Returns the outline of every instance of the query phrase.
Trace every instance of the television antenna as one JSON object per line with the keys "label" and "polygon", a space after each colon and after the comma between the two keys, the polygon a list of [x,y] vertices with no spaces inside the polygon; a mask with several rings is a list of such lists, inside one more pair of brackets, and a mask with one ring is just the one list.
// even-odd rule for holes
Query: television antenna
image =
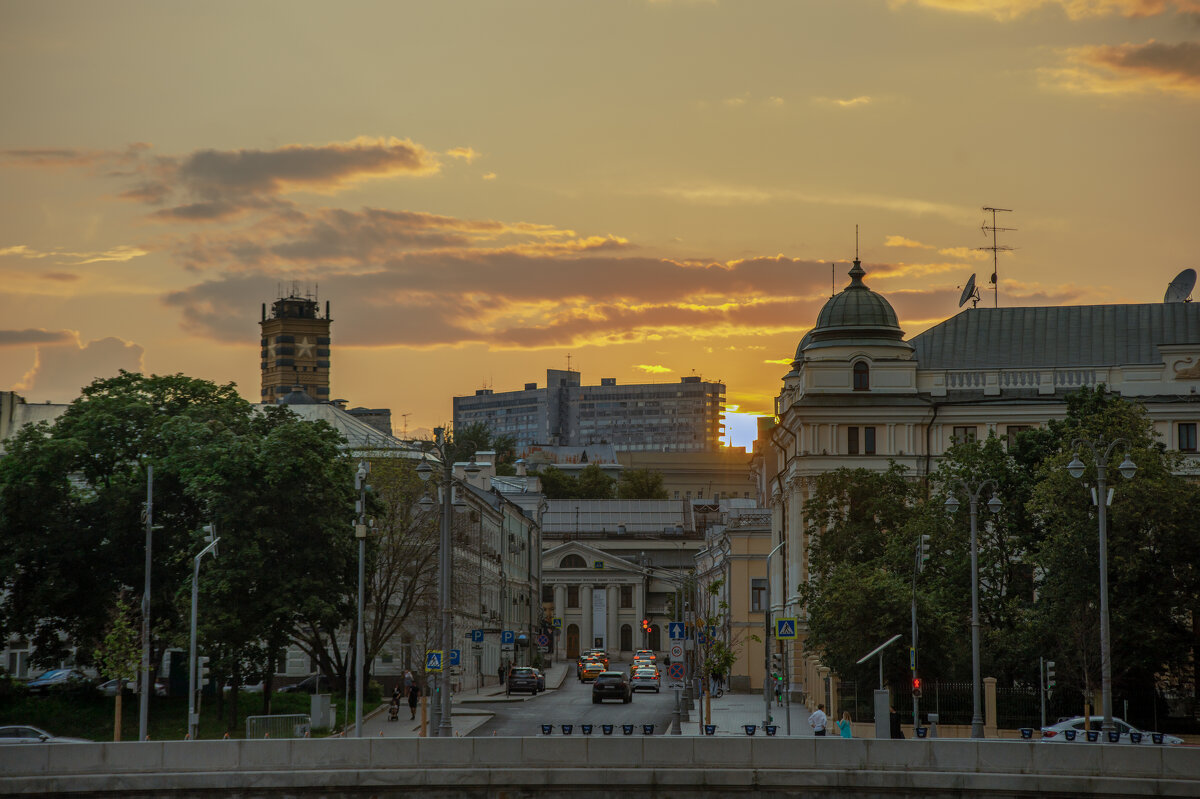
{"label": "television antenna", "polygon": [[995,307],[998,307],[998,252],[1003,251],[1012,251],[1012,247],[1004,245],[998,245],[997,238],[997,232],[1007,232],[1016,231],[1016,228],[998,227],[996,223],[996,213],[1001,212],[1012,212],[1012,209],[1006,209],[986,206],[981,210],[992,213],[992,223],[989,227],[985,222],[980,228],[986,234],[989,230],[992,234],[993,242],[992,246],[975,248],[984,251],[992,251],[994,264],[990,283],[994,288]]}
{"label": "television antenna", "polygon": [[404,439],[407,439],[408,435],[407,421],[409,416],[411,415],[411,412],[407,412],[401,414],[403,421],[403,435]]}
{"label": "television antenna", "polygon": [[1191,302],[1190,295],[1197,281],[1197,274],[1194,269],[1188,268],[1181,271],[1169,284],[1164,297],[1164,303],[1172,303]]}
{"label": "television antenna", "polygon": [[973,308],[977,307],[980,297],[980,292],[976,284],[976,276],[973,272],[962,291],[958,305],[959,308],[963,307],[968,300],[973,302]]}

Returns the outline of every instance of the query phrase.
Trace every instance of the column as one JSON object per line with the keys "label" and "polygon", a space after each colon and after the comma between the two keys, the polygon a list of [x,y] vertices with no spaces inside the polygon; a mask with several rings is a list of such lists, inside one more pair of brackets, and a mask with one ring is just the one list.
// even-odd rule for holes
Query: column
{"label": "column", "polygon": [[607,625],[606,649],[610,653],[619,653],[620,649],[619,624],[619,585],[609,584],[606,589],[607,593],[606,617]]}
{"label": "column", "polygon": [[566,622],[565,618],[566,602],[566,586],[561,584],[553,585],[554,606],[553,613],[553,617],[563,619],[563,625],[558,636],[556,636],[555,655],[556,659],[565,657],[566,645]]}
{"label": "column", "polygon": [[591,585],[581,585],[580,590],[581,617],[580,622],[580,652],[592,648],[593,643],[592,620],[592,596],[593,590]]}

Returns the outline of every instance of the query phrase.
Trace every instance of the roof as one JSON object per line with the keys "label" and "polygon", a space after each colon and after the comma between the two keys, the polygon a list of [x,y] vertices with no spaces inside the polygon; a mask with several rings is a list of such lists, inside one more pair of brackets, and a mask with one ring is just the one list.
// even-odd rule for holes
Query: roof
{"label": "roof", "polygon": [[895,311],[883,296],[869,289],[862,281],[865,271],[857,258],[849,272],[851,283],[824,304],[813,327],[802,339],[797,349],[796,359],[800,360],[807,349],[848,344],[878,344],[906,346],[901,343],[903,336]]}
{"label": "roof", "polygon": [[679,535],[685,536],[694,534],[695,525],[689,502],[681,500],[549,500],[547,510],[542,518],[542,529],[547,535],[607,533],[620,536],[622,526],[625,534]]}
{"label": "roof", "polygon": [[1163,363],[1160,345],[1200,344],[1200,303],[1162,303],[1154,304],[988,308],[967,309],[911,339],[920,369],[1047,368],[1143,364],[1154,365]]}
{"label": "roof", "polygon": [[[328,403],[312,404],[289,404],[284,406],[306,421],[325,421],[348,441],[348,449],[353,451],[390,450],[408,453],[412,453],[411,457],[417,458],[422,456],[421,452],[410,444],[383,433],[379,430],[336,406]],[[263,408],[279,406],[271,404],[259,405]]]}

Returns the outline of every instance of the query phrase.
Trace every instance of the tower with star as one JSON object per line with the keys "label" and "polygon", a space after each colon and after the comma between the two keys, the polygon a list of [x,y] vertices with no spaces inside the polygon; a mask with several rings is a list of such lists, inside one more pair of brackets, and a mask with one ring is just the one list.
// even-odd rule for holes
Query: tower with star
{"label": "tower with star", "polygon": [[326,301],[323,318],[319,312],[319,301],[315,294],[300,294],[299,287],[293,286],[288,295],[275,300],[268,318],[266,302],[262,304],[261,337],[261,402],[273,404],[298,389],[318,403],[330,400],[330,328],[331,324],[330,303]]}

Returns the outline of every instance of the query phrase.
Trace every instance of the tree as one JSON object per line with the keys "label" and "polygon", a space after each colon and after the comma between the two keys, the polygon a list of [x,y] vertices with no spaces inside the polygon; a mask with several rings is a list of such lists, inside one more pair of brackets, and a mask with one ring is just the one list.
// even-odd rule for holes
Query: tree
{"label": "tree", "polygon": [[570,499],[577,498],[578,488],[576,479],[554,466],[547,466],[537,473],[540,481],[543,494],[549,499]]}
{"label": "tree", "polygon": [[116,601],[109,629],[95,655],[102,676],[118,681],[115,693],[114,720],[114,741],[121,741],[122,702],[126,684],[136,678],[141,656],[140,636],[133,619],[135,610],[126,595],[122,593]]}
{"label": "tree", "polygon": [[592,463],[583,469],[576,479],[578,493],[576,498],[583,499],[611,499],[614,495],[616,480],[604,472],[598,464]]}
{"label": "tree", "polygon": [[617,485],[617,499],[655,499],[662,500],[669,499],[662,474],[648,469],[626,470],[621,472]]}

